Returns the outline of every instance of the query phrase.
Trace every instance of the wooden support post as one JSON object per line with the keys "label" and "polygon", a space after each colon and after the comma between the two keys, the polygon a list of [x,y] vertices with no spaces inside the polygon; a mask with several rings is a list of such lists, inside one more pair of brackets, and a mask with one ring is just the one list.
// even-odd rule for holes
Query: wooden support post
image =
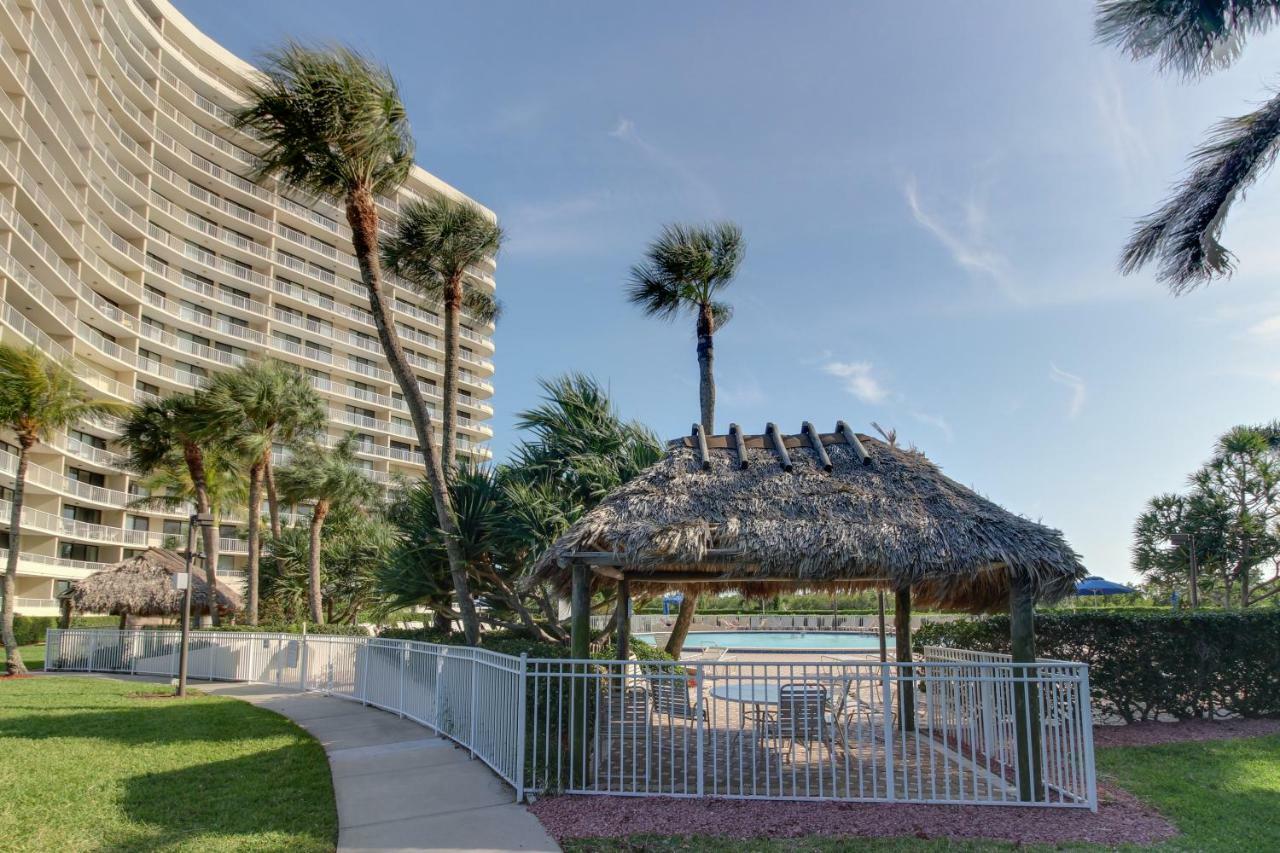
{"label": "wooden support post", "polygon": [[631,604],[631,599],[628,579],[623,578],[617,583],[616,644],[616,658],[621,661],[629,659]]}
{"label": "wooden support post", "polygon": [[589,658],[590,650],[590,590],[588,565],[575,561],[572,567],[571,627],[571,649],[573,658],[583,660]]}
{"label": "wooden support post", "polygon": [[881,663],[887,662],[886,619],[885,594],[884,589],[877,589],[878,618],[878,634],[880,659]]}
{"label": "wooden support post", "polygon": [[[910,663],[912,659],[911,638],[911,591],[909,587],[896,591],[894,616],[896,659],[899,663]],[[916,724],[914,683],[912,679],[912,667],[899,667],[899,724],[904,731],[915,731]]]}
{"label": "wooden support post", "polygon": [[1014,715],[1020,802],[1035,802],[1043,799],[1043,778],[1039,689],[1036,679],[1037,675],[1034,624],[1034,594],[1028,577],[1016,573],[1011,576],[1009,607],[1014,686]]}

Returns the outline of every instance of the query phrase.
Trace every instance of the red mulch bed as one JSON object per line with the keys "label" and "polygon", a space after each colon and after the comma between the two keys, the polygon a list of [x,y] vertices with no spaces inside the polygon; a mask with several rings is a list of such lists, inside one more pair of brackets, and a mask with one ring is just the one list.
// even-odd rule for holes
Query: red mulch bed
{"label": "red mulch bed", "polygon": [[[1120,788],[1100,784],[1098,813],[1076,809],[774,801],[586,796],[559,796],[540,799],[529,808],[556,839],[626,836],[644,834],[673,835],[709,835],[733,838],[787,838],[814,835],[841,837],[902,837],[1000,840],[1028,844],[1056,844],[1066,842],[1089,842],[1109,845],[1153,843],[1176,836],[1177,830],[1155,810]],[[1250,737],[1280,733],[1280,719],[1231,719],[1216,721],[1199,720],[1095,727],[1095,746],[1137,746]]]}
{"label": "red mulch bed", "polygon": [[788,838],[818,835],[836,837],[899,837],[1001,840],[1018,843],[1091,842],[1101,844],[1149,844],[1176,836],[1176,829],[1154,810],[1124,790],[1099,786],[1100,807],[1097,814],[1078,809],[815,802],[801,802],[587,796],[558,796],[541,799],[529,807],[555,839],[627,836],[641,834],[674,835],[709,835],[733,838]]}
{"label": "red mulch bed", "polygon": [[1208,741],[1271,735],[1280,733],[1280,719],[1250,719],[1232,718],[1220,720],[1190,720],[1175,722],[1144,722],[1127,725],[1095,726],[1094,731],[1095,746],[1144,746],[1171,743]]}

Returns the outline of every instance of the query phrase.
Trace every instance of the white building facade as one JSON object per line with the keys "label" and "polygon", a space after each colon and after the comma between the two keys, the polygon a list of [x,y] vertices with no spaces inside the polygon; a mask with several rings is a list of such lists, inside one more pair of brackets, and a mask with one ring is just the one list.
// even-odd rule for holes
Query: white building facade
{"label": "white building facade", "polygon": [[[128,403],[198,387],[213,373],[269,356],[295,365],[309,375],[331,411],[328,443],[354,431],[368,476],[382,483],[422,474],[421,457],[409,415],[378,343],[341,209],[282,190],[270,182],[254,182],[256,141],[229,127],[230,111],[240,103],[252,68],[201,34],[165,0],[5,0],[0,3],[0,341],[36,346],[53,357],[74,363],[94,395]],[[57,614],[56,594],[67,584],[150,545],[172,545],[182,540],[186,512],[165,513],[130,506],[141,494],[115,443],[116,423],[70,430],[33,449],[27,483],[15,610],[28,616]],[[463,317],[458,453],[487,460],[493,367],[492,327]],[[438,410],[442,386],[442,319],[403,283],[392,280],[397,327],[427,403]],[[391,228],[405,199],[463,195],[418,167],[397,196],[378,200],[384,230]],[[16,448],[11,434],[0,433],[0,545],[7,547]],[[227,520],[222,531],[223,571],[241,570],[246,551],[242,518]],[[474,270],[474,283],[492,290],[494,267]]]}

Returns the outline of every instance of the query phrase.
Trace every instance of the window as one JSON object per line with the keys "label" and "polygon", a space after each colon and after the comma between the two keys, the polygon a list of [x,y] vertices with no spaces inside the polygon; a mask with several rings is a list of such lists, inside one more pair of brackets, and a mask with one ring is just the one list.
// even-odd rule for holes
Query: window
{"label": "window", "polygon": [[104,450],[108,447],[106,439],[73,428],[68,431],[69,437],[89,446]]}
{"label": "window", "polygon": [[302,342],[300,337],[280,331],[276,330],[272,332],[272,337],[279,341],[291,344],[295,347],[300,347]]}
{"label": "window", "polygon": [[221,342],[214,342],[214,349],[220,352],[226,353],[239,358],[247,358],[248,352],[246,349]]}
{"label": "window", "polygon": [[183,299],[179,301],[180,306],[187,312],[196,315],[200,318],[213,318],[213,311],[207,307]]}
{"label": "window", "polygon": [[359,415],[366,418],[373,419],[375,418],[375,411],[350,405],[346,405],[346,411],[349,413]]}
{"label": "window", "polygon": [[233,539],[238,537],[238,530],[235,524],[221,524],[219,527],[219,538]]}
{"label": "window", "polygon": [[62,516],[65,520],[81,522],[93,524],[100,524],[101,520],[101,512],[96,509],[89,508],[72,505],[64,505],[62,509]]}
{"label": "window", "polygon": [[96,487],[105,487],[105,477],[103,474],[76,467],[69,467],[67,473],[68,479]]}
{"label": "window", "polygon": [[62,542],[60,546],[60,558],[65,559],[92,562],[99,562],[99,551],[98,546],[71,542]]}
{"label": "window", "polygon": [[186,524],[180,520],[168,519],[164,519],[163,524],[162,531],[165,536],[178,536],[182,535]]}
{"label": "window", "polygon": [[334,327],[330,321],[314,315],[308,314],[306,318],[308,322],[308,328],[322,332],[331,335]]}
{"label": "window", "polygon": [[175,331],[176,337],[187,342],[201,346],[208,347],[211,342],[209,338],[198,335],[182,330]]}
{"label": "window", "polygon": [[127,521],[129,530],[144,532],[149,532],[150,528],[150,519],[144,516],[130,515]]}
{"label": "window", "polygon": [[160,392],[160,388],[154,384],[140,380],[137,380],[136,385],[136,389],[152,396],[159,396]]}
{"label": "window", "polygon": [[242,318],[222,313],[217,313],[217,319],[227,324],[241,329],[245,329],[249,328],[249,322]]}

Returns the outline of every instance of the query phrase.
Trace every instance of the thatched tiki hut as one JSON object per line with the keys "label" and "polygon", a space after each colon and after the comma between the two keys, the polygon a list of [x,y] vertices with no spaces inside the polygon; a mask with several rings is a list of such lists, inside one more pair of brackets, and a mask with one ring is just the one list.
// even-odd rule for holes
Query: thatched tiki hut
{"label": "thatched tiki hut", "polygon": [[[535,566],[535,577],[555,582],[572,596],[574,657],[587,657],[590,596],[594,587],[617,583],[620,614],[632,593],[654,594],[715,584],[752,594],[773,595],[779,587],[830,589],[881,588],[896,593],[896,652],[899,662],[911,661],[909,622],[912,603],[935,608],[1010,612],[1015,660],[1035,662],[1033,611],[1035,602],[1068,596],[1086,571],[1060,532],[1017,516],[943,475],[925,456],[852,431],[843,421],[830,433],[820,433],[806,422],[798,435],[783,435],[771,423],[763,435],[746,435],[734,424],[727,435],[706,436],[696,424],[690,437],[670,442],[667,457],[612,493],[557,540]],[[628,619],[618,620],[620,653],[626,646]]]}
{"label": "thatched tiki hut", "polygon": [[[181,616],[183,593],[174,588],[174,575],[185,571],[184,557],[175,551],[152,547],[107,569],[74,583],[64,596],[64,601],[70,610],[119,615],[122,629],[128,617]],[[229,615],[242,608],[242,596],[219,581],[216,592],[216,600],[220,613]],[[192,590],[192,612],[197,613],[208,610],[209,596],[208,584],[202,576],[194,572],[191,576]]]}

